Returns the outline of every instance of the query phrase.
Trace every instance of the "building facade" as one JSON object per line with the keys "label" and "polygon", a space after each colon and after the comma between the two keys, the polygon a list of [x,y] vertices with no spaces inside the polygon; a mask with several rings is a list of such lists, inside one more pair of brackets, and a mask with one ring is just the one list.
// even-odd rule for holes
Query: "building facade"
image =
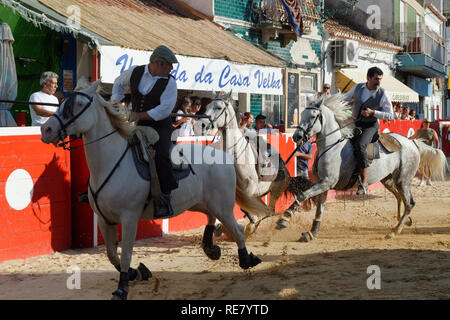
{"label": "building facade", "polygon": [[390,42],[401,48],[396,57],[396,65],[395,74],[396,78],[416,91],[419,95],[419,104],[416,112],[421,117],[426,117],[432,120],[440,119],[447,116],[444,107],[444,81],[448,73],[447,50],[445,31],[446,18],[442,15],[444,1],[438,0],[433,1],[413,0],[393,0],[389,1],[377,0],[358,1],[351,12],[344,16],[339,14],[339,7],[345,5],[346,1],[340,0],[326,0],[325,5],[331,10],[335,10],[337,19],[341,22],[350,26],[355,30],[379,40]]}

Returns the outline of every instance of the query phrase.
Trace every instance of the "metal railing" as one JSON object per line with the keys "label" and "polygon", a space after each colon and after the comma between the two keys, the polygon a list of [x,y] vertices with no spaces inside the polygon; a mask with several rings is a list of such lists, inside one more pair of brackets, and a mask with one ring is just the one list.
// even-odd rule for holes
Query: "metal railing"
{"label": "metal railing", "polygon": [[395,44],[403,48],[403,52],[406,52],[412,54],[424,54],[428,56],[438,62],[445,65],[447,61],[447,49],[445,44],[445,40],[441,38],[437,35],[432,32],[427,30],[424,28],[419,28],[419,30],[415,30],[411,31],[407,30],[407,26],[405,24],[403,29],[400,28],[401,32],[396,32],[395,37]]}

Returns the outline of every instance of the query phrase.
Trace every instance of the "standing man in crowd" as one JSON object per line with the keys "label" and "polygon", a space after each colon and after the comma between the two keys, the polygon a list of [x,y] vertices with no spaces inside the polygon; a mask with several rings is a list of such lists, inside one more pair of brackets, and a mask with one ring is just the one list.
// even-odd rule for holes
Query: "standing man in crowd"
{"label": "standing man in crowd", "polygon": [[169,151],[171,144],[171,135],[173,130],[170,115],[176,103],[177,97],[177,87],[175,79],[169,74],[173,68],[173,64],[178,62],[173,52],[167,46],[159,46],[153,51],[148,65],[134,66],[120,75],[115,81],[113,86],[111,99],[118,105],[124,97],[125,91],[131,90],[132,111],[130,115],[130,121],[135,122],[139,125],[152,127],[159,133],[159,139],[155,146],[156,153],[155,160],[157,173],[161,189],[161,197],[159,207],[159,212],[154,213],[155,218],[162,218],[173,215],[173,211],[170,201],[171,190],[176,189],[178,186],[172,175],[172,166],[170,158]]}
{"label": "standing man in crowd", "polygon": [[261,114],[257,115],[255,119],[255,123],[254,128],[257,133],[270,134],[271,132],[272,127],[270,124],[266,124],[266,116],[265,116]]}
{"label": "standing man in crowd", "polygon": [[383,77],[383,71],[377,67],[371,67],[367,73],[367,82],[354,85],[344,96],[345,101],[353,101],[352,112],[356,127],[361,128],[361,133],[352,139],[355,155],[360,171],[360,183],[357,192],[358,195],[366,194],[368,187],[368,179],[367,175],[369,164],[366,148],[376,134],[378,134],[379,126],[378,119],[391,120],[395,119],[391,101],[383,88],[381,88],[381,81]]}
{"label": "standing man in crowd", "polygon": [[331,88],[330,84],[326,83],[323,86],[323,90],[317,94],[317,98],[320,99],[326,98],[325,97],[330,95],[330,90]]}
{"label": "standing man in crowd", "polygon": [[[43,103],[48,103],[59,104],[58,98],[54,95],[58,86],[58,76],[55,72],[47,71],[41,75],[40,79],[41,91],[36,92],[31,95],[28,102]],[[58,106],[41,105],[33,104],[29,105],[30,110],[30,114],[32,122],[31,126],[40,126],[44,124],[52,114],[53,114],[58,110]]]}
{"label": "standing man in crowd", "polygon": [[309,180],[309,175],[308,170],[309,166],[309,162],[312,158],[312,145],[310,141],[309,141],[304,144],[298,147],[294,155],[296,157],[297,163],[297,176],[299,176]]}

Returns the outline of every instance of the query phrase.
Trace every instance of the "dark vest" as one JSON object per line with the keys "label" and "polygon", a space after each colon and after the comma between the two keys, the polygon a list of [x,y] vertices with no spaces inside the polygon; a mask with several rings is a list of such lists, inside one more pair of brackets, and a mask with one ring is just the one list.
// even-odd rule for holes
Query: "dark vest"
{"label": "dark vest", "polygon": [[[138,89],[139,88],[139,84],[147,66],[148,65],[143,65],[135,68],[132,73],[130,80],[131,97],[132,107],[133,112],[144,112],[150,110],[154,108],[160,104],[160,98],[166,87],[171,77],[165,78],[161,78],[157,80],[153,88],[148,94],[144,95],[141,94]],[[157,121],[150,121],[146,120],[138,122],[138,125],[143,125],[155,127],[162,127],[171,125],[171,118],[170,117]]]}
{"label": "dark vest", "polygon": [[379,89],[372,94],[373,95],[362,104],[361,98],[361,94],[366,85],[365,83],[361,83],[356,85],[357,86],[354,92],[353,97],[355,106],[355,110],[359,110],[357,117],[358,117],[358,122],[370,125],[377,122],[377,118],[373,116],[367,117],[362,117],[361,112],[364,108],[368,108],[379,111],[382,109],[380,105],[381,99],[384,93],[384,89],[380,87]]}

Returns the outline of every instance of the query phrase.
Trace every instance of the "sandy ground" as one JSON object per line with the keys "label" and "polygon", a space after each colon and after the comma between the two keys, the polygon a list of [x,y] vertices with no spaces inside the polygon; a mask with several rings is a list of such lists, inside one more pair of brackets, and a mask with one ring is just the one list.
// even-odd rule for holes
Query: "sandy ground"
{"label": "sandy ground", "polygon": [[[297,213],[288,229],[280,231],[274,229],[276,217],[265,220],[256,234],[247,239],[247,248],[262,259],[262,263],[249,271],[242,271],[238,265],[236,245],[221,238],[216,240],[222,249],[222,256],[217,262],[207,259],[200,246],[203,228],[156,238],[137,241],[134,250],[132,267],[142,262],[153,272],[151,280],[131,283],[129,299],[350,299],[450,299],[450,181],[435,182],[433,186],[418,187],[415,179],[413,190],[416,206],[412,212],[413,226],[405,228],[403,233],[394,239],[386,240],[385,236],[396,223],[396,202],[393,196],[382,188],[371,191],[364,202],[361,197],[345,197],[327,202],[326,210],[318,240],[306,244],[298,242],[301,232],[309,230],[315,210]],[[106,258],[104,247],[90,249],[72,250],[21,260],[8,261],[0,264],[0,299],[110,299],[112,293],[117,287],[119,275]],[[378,265],[381,273],[381,289],[369,290],[367,286],[367,268],[371,265]],[[66,269],[71,266],[78,266],[81,271],[81,289],[69,290],[66,284],[70,275]]]}

